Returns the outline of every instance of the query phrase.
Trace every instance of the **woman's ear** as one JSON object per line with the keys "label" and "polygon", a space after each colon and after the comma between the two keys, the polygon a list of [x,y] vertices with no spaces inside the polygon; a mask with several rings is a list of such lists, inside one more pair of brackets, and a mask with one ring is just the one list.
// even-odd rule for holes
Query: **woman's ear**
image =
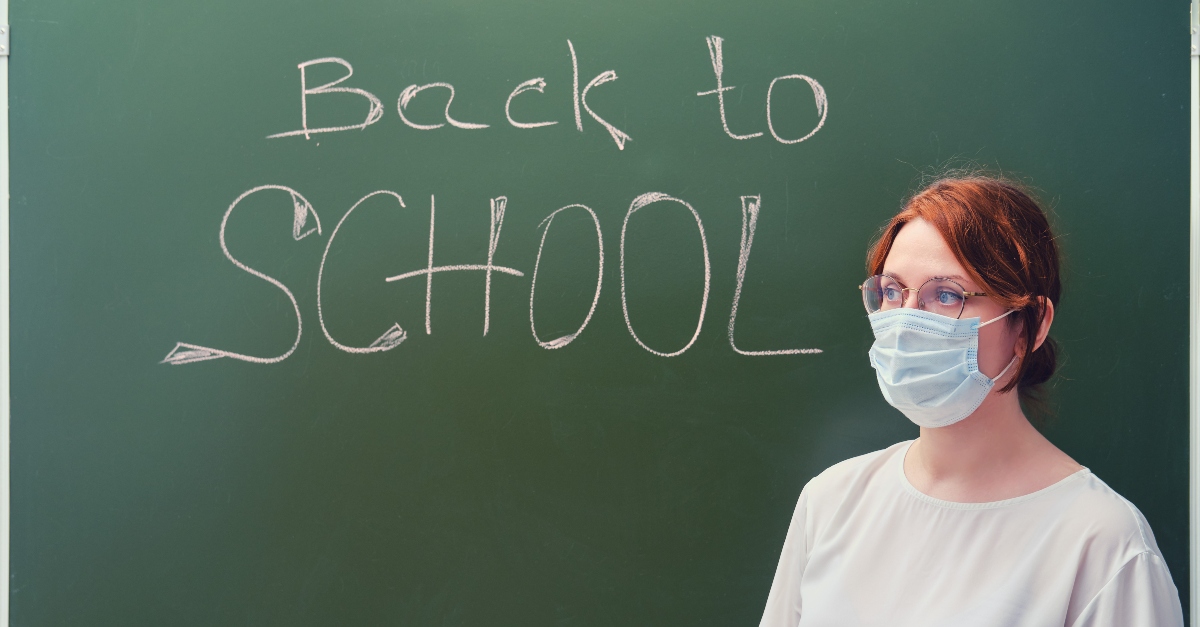
{"label": "woman's ear", "polygon": [[1044,296],[1038,296],[1037,298],[1043,309],[1043,316],[1037,333],[1035,343],[1033,347],[1034,351],[1038,350],[1047,337],[1054,318],[1055,310],[1054,303]]}

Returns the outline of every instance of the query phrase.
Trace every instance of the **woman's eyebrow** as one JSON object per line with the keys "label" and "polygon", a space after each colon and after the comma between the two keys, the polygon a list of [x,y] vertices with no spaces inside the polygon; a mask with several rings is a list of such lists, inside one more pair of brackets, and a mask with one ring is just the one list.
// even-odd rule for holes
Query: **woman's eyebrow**
{"label": "woman's eyebrow", "polygon": [[[929,276],[926,280],[935,278],[942,279],[949,279],[964,282],[971,281],[967,278],[956,274],[940,275]],[[884,270],[881,274],[888,276],[894,279],[904,285],[910,285],[910,283],[906,282],[898,273],[890,271]]]}

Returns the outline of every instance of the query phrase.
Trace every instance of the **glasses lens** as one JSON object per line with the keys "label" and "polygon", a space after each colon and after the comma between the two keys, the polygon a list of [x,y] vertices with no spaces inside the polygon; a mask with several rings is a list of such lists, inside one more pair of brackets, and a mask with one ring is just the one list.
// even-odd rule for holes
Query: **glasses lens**
{"label": "glasses lens", "polygon": [[904,293],[901,286],[895,279],[882,275],[877,275],[868,279],[863,285],[863,291],[864,306],[869,314],[884,310],[895,309],[903,306]]}
{"label": "glasses lens", "polygon": [[918,293],[918,307],[923,310],[953,318],[958,318],[963,311],[965,300],[963,289],[953,281],[941,279],[931,279],[922,285]]}

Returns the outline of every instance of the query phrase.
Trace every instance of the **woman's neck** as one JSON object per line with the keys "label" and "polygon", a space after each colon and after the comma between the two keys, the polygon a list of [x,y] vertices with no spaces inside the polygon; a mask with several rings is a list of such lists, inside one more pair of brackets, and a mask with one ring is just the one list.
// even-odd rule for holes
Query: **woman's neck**
{"label": "woman's neck", "polygon": [[1021,410],[1017,392],[1004,394],[991,393],[971,416],[955,424],[937,428],[922,428],[920,437],[910,449],[904,463],[905,474],[914,487],[928,495],[945,500],[963,502],[984,502],[1016,497],[1049,486],[1083,467],[1052,444],[1032,426]]}

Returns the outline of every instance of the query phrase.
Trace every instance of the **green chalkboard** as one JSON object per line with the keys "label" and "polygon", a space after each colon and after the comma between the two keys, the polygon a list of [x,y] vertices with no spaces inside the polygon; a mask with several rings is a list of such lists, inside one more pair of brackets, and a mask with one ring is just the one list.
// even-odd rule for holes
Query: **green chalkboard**
{"label": "green chalkboard", "polygon": [[[343,2],[14,0],[11,8],[12,526],[10,599],[12,625],[754,625],[759,618],[795,499],[806,480],[834,462],[916,436],[915,428],[881,399],[865,354],[873,338],[857,295],[867,243],[927,171],[951,161],[970,159],[1029,180],[1049,201],[1066,256],[1065,293],[1053,331],[1066,353],[1048,436],[1146,513],[1180,590],[1188,590],[1187,269],[1188,264],[1186,3],[927,0],[769,2],[361,0]],[[713,66],[720,43],[722,92]]]}

